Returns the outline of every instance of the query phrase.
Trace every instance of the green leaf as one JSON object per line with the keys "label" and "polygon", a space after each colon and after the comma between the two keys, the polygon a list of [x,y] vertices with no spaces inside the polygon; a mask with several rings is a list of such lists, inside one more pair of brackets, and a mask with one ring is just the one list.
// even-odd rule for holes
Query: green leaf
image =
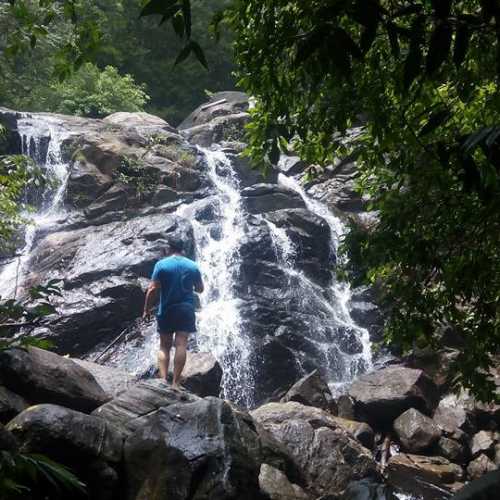
{"label": "green leaf", "polygon": [[429,48],[426,61],[426,71],[428,75],[435,73],[449,56],[451,46],[453,30],[451,24],[448,22],[440,22],[436,27],[431,37]]}

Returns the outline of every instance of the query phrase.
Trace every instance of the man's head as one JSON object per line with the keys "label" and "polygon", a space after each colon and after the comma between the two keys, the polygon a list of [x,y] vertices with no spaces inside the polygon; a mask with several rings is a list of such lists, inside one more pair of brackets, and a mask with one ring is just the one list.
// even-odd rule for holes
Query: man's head
{"label": "man's head", "polygon": [[176,254],[182,254],[184,250],[184,241],[180,238],[172,236],[168,238],[168,245],[167,252],[169,255]]}

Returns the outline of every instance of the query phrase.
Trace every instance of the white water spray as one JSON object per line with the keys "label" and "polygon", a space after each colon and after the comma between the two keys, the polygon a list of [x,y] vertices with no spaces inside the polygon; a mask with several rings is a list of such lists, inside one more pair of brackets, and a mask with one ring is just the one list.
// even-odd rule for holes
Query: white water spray
{"label": "white water spray", "polygon": [[[40,209],[35,213],[27,213],[23,215],[27,222],[24,235],[25,243],[16,258],[4,267],[0,273],[0,296],[4,298],[16,298],[24,277],[28,260],[38,231],[51,225],[64,215],[62,203],[69,174],[69,164],[62,159],[62,144],[70,135],[56,118],[50,117],[26,117],[18,120],[17,126],[22,146],[22,153],[32,158],[44,170],[51,187],[43,194]],[[45,158],[43,147],[44,141],[48,141],[47,149]]]}

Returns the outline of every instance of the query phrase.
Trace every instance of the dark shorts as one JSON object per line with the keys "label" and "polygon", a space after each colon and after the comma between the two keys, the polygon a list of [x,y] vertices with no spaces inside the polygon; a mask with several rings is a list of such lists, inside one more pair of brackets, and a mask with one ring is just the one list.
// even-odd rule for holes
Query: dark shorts
{"label": "dark shorts", "polygon": [[195,310],[190,304],[181,304],[168,307],[163,316],[157,316],[157,322],[158,332],[161,334],[170,334],[176,332],[181,332],[192,333],[196,332],[196,327]]}

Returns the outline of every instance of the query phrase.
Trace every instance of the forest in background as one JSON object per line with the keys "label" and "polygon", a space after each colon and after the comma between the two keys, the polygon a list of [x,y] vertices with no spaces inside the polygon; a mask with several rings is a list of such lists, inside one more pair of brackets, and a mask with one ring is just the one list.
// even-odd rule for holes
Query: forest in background
{"label": "forest in background", "polygon": [[[233,68],[229,37],[226,33],[217,43],[206,27],[214,14],[229,2],[222,0],[193,0],[193,34],[203,47],[209,66],[207,70],[194,57],[174,66],[174,62],[184,43],[171,31],[150,18],[139,18],[143,0],[90,0],[84,14],[101,36],[91,62],[84,65],[73,75],[60,82],[56,75],[61,53],[58,49],[62,47],[71,29],[71,23],[63,17],[52,23],[50,35],[40,39],[33,50],[21,51],[13,57],[3,51],[0,55],[0,102],[4,106],[20,110],[54,112],[99,117],[115,111],[145,111],[160,116],[175,126],[206,98],[206,92],[234,89]],[[3,8],[0,3],[0,32],[6,32],[10,19],[6,1]]]}

